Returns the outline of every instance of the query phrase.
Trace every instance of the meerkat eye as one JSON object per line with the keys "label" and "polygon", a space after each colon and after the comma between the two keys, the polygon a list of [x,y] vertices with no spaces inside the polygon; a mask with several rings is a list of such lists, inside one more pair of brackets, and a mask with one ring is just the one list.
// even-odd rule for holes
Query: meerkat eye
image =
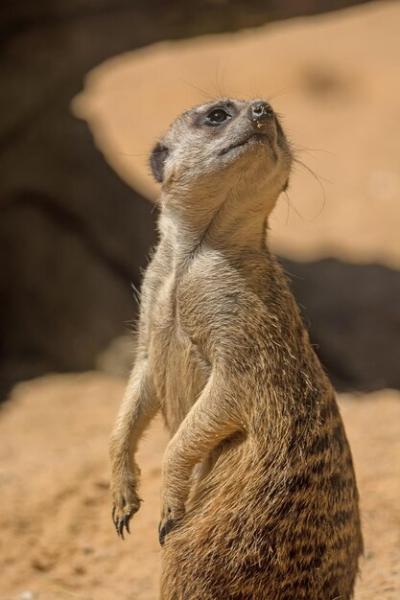
{"label": "meerkat eye", "polygon": [[214,109],[209,112],[206,117],[206,123],[209,125],[215,126],[220,124],[231,118],[231,115],[226,111],[224,109],[218,108],[219,109]]}

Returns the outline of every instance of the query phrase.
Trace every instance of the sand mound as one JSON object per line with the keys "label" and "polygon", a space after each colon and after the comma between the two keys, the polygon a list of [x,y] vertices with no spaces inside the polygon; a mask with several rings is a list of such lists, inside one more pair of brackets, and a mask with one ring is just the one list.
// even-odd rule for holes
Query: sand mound
{"label": "sand mound", "polygon": [[[133,522],[132,535],[123,543],[115,536],[110,517],[109,477],[107,453],[108,437],[125,381],[94,373],[81,375],[51,376],[18,386],[0,414],[0,456],[1,516],[0,562],[2,566],[0,600],[60,599],[91,600],[156,600],[159,574],[159,551],[157,537],[159,510],[160,460],[167,439],[159,420],[154,423],[141,446],[139,460],[142,471],[142,488],[143,506]],[[360,397],[341,397],[341,406],[354,455],[361,496],[366,552],[355,600],[398,600],[400,589],[400,552],[399,541],[400,523],[398,458],[400,454],[400,393],[387,391]]]}

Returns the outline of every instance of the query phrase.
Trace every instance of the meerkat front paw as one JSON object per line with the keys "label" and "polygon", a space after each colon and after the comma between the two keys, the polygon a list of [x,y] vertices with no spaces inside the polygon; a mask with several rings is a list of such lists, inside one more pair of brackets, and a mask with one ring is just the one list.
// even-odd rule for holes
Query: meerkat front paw
{"label": "meerkat front paw", "polygon": [[176,524],[174,520],[169,518],[165,518],[167,519],[162,519],[159,524],[159,542],[161,546],[163,546],[165,541],[165,538],[168,534],[175,526],[175,524]]}
{"label": "meerkat front paw", "polygon": [[130,533],[129,523],[134,514],[139,510],[141,501],[136,491],[136,487],[132,482],[117,486],[113,483],[112,487],[113,504],[112,513],[112,519],[117,532],[120,537],[124,540],[124,530],[128,533]]}
{"label": "meerkat front paw", "polygon": [[164,504],[164,507],[162,511],[161,519],[159,525],[159,541],[161,546],[163,546],[165,541],[166,536],[177,526],[182,519],[185,513],[184,509],[172,509],[168,504]]}

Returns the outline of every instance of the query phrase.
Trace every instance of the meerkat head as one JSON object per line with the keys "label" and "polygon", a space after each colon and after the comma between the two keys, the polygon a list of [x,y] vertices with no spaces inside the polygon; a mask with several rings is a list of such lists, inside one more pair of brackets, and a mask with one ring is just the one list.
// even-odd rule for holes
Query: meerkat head
{"label": "meerkat head", "polygon": [[283,189],[287,187],[292,157],[290,148],[278,119],[271,106],[263,100],[246,101],[231,99],[220,100],[195,107],[185,112],[174,121],[165,135],[155,146],[150,157],[150,164],[154,177],[162,186],[161,201],[168,202],[168,198],[180,198],[182,202],[191,202],[213,197],[224,198],[230,191],[240,196],[242,191],[247,195],[259,195],[268,191],[276,198]]}

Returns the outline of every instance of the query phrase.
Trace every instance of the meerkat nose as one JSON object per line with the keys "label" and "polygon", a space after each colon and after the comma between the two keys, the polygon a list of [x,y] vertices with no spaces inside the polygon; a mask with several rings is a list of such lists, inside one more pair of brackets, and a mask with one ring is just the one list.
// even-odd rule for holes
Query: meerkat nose
{"label": "meerkat nose", "polygon": [[251,104],[249,108],[249,118],[254,122],[260,123],[272,118],[274,113],[270,105],[263,101],[256,101]]}

